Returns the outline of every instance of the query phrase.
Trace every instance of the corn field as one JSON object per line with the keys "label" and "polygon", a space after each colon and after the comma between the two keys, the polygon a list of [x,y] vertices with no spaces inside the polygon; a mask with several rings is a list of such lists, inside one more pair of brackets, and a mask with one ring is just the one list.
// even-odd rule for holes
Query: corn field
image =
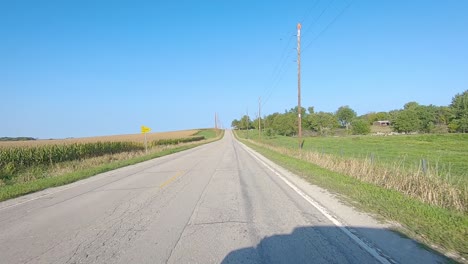
{"label": "corn field", "polygon": [[[145,136],[141,134],[133,134],[131,135],[121,135],[98,137],[49,140],[11,141],[0,142],[0,186],[7,184],[12,184],[17,180],[25,175],[30,175],[26,178],[34,178],[45,171],[49,171],[58,166],[63,167],[63,162],[85,162],[94,158],[100,158],[106,156],[115,156],[115,154],[132,154],[145,153]],[[185,130],[171,132],[149,133],[146,136],[148,143],[148,147],[155,149],[159,149],[178,144],[204,140],[206,136],[196,134],[201,130]]]}
{"label": "corn field", "polygon": [[98,142],[94,143],[76,143],[65,145],[46,145],[34,147],[20,147],[0,148],[0,174],[14,174],[17,170],[29,167],[45,165],[52,165],[60,162],[78,160],[110,154],[115,154],[125,152],[139,151],[144,150],[144,145],[136,142]]}
{"label": "corn field", "polygon": [[[109,142],[133,142],[144,143],[144,135],[140,134],[128,134],[126,135],[117,135],[103,136],[80,138],[54,139],[47,140],[45,139],[38,140],[20,141],[0,141],[0,148],[20,147],[24,147],[52,145],[67,145],[77,143],[81,144],[86,143]],[[160,140],[186,138],[191,137],[198,133],[201,130],[185,130],[181,131],[163,132],[150,133],[146,134],[148,142]]]}

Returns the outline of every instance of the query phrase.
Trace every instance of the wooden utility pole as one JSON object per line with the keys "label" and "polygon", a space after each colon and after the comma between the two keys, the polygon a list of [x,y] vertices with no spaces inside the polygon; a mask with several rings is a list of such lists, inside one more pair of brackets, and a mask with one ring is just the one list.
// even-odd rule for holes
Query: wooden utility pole
{"label": "wooden utility pole", "polygon": [[215,129],[218,129],[217,118],[217,114],[215,111]]}
{"label": "wooden utility pole", "polygon": [[248,112],[248,107],[247,110],[247,140],[249,137],[249,130],[250,120]]}
{"label": "wooden utility pole", "polygon": [[300,36],[301,30],[301,25],[299,22],[297,25],[297,53],[298,59],[297,57],[298,71],[298,133],[299,147],[301,150],[302,144],[302,130],[301,101],[301,67],[300,50],[300,46],[301,34]]}
{"label": "wooden utility pole", "polygon": [[259,107],[258,121],[259,133],[259,139],[261,139],[261,98],[260,96],[258,101],[259,105],[258,107]]}

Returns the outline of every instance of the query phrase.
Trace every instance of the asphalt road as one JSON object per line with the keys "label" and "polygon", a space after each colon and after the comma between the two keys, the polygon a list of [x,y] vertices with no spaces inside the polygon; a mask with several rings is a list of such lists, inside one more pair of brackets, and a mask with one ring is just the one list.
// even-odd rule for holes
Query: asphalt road
{"label": "asphalt road", "polygon": [[390,231],[363,223],[349,228],[342,222],[338,223],[311,204],[307,197],[308,187],[298,186],[304,193],[299,192],[286,183],[282,176],[269,165],[255,157],[234,139],[230,131],[226,131],[226,135],[222,140],[186,151],[102,174],[70,185],[52,189],[0,203],[0,263],[356,263],[427,262],[441,261],[441,258],[418,247],[411,240],[392,235]]}

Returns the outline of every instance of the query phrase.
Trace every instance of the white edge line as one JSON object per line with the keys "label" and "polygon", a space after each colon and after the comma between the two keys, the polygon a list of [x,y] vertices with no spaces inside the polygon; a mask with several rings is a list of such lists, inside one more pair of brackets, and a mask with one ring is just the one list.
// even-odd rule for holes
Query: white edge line
{"label": "white edge line", "polygon": [[264,166],[270,170],[275,174],[290,187],[297,193],[313,206],[320,212],[349,237],[356,242],[359,246],[365,250],[382,264],[393,264],[389,260],[385,258],[373,247],[367,244],[354,234],[346,228],[346,226],[335,217],[331,214],[322,206],[312,198],[288,180],[277,171],[273,168],[257,157],[257,155],[246,146],[242,143],[239,142],[244,148],[247,152]]}

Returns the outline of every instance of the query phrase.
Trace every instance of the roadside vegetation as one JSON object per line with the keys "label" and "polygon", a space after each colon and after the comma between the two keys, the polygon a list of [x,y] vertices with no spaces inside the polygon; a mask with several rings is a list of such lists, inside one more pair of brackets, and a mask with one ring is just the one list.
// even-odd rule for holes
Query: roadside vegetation
{"label": "roadside vegetation", "polygon": [[[369,159],[359,159],[343,158],[338,155],[326,154],[305,149],[298,151],[298,138],[290,138],[289,146],[281,146],[286,141],[285,137],[278,137],[266,139],[264,135],[260,141],[257,133],[250,132],[247,140],[247,131],[236,131],[236,135],[245,143],[271,160],[300,176],[312,183],[327,189],[335,193],[354,206],[379,215],[392,222],[398,222],[402,226],[397,230],[433,248],[456,258],[468,258],[466,234],[468,234],[468,216],[466,206],[466,181],[458,181],[459,185],[440,180],[425,180],[425,176],[421,172],[417,178],[406,172],[394,171],[395,167],[383,169],[384,178],[379,172],[380,166],[372,165]],[[427,189],[428,194],[437,197],[438,193],[444,193],[451,197],[450,189],[459,195],[455,195],[462,204],[458,207],[446,205],[435,205],[422,199],[425,195],[417,197],[413,194],[420,194],[411,188]],[[331,141],[335,140],[338,145],[341,138],[320,138]],[[395,186],[410,187],[406,193]],[[442,198],[443,201],[449,200],[453,198]],[[282,143],[275,145],[275,141]],[[370,135],[366,137],[373,139]],[[393,177],[398,177],[396,181]],[[464,188],[464,192],[459,191]]]}
{"label": "roadside vegetation", "polygon": [[247,115],[231,123],[236,130],[236,134],[244,142],[269,158],[313,183],[340,194],[352,204],[401,224],[404,233],[438,250],[468,259],[468,188],[468,90],[454,96],[449,106],[421,105],[415,102],[409,102],[401,109],[388,112],[370,113],[360,116],[348,106],[342,106],[335,113],[315,112],[313,107],[309,107],[307,112],[302,108],[303,136],[300,142],[297,136],[297,107],[283,113],[274,113],[261,119],[262,128],[261,137],[258,132],[258,120],[251,120]]}
{"label": "roadside vegetation", "polygon": [[221,138],[223,132],[215,129],[204,129],[202,130],[179,131],[173,132],[148,134],[148,138],[152,140],[148,142],[149,149],[146,154],[144,144],[141,139],[143,135],[125,135],[120,137],[121,141],[113,141],[120,138],[118,136],[98,137],[99,141],[93,141],[97,138],[54,140],[49,140],[37,142],[29,141],[25,143],[24,141],[10,142],[0,143],[0,201],[8,199],[50,187],[62,185],[107,171],[191,148]]}
{"label": "roadside vegetation", "polygon": [[[335,172],[346,174],[360,180],[378,185],[388,189],[393,189],[429,204],[468,213],[468,134],[428,135],[415,135],[380,137],[364,136],[336,137],[311,137],[305,139],[302,150],[298,150],[298,139],[284,136],[264,137],[260,140],[257,133],[251,133],[250,138],[255,141],[257,145],[315,164]],[[246,138],[246,132],[242,131],[239,135]]]}

